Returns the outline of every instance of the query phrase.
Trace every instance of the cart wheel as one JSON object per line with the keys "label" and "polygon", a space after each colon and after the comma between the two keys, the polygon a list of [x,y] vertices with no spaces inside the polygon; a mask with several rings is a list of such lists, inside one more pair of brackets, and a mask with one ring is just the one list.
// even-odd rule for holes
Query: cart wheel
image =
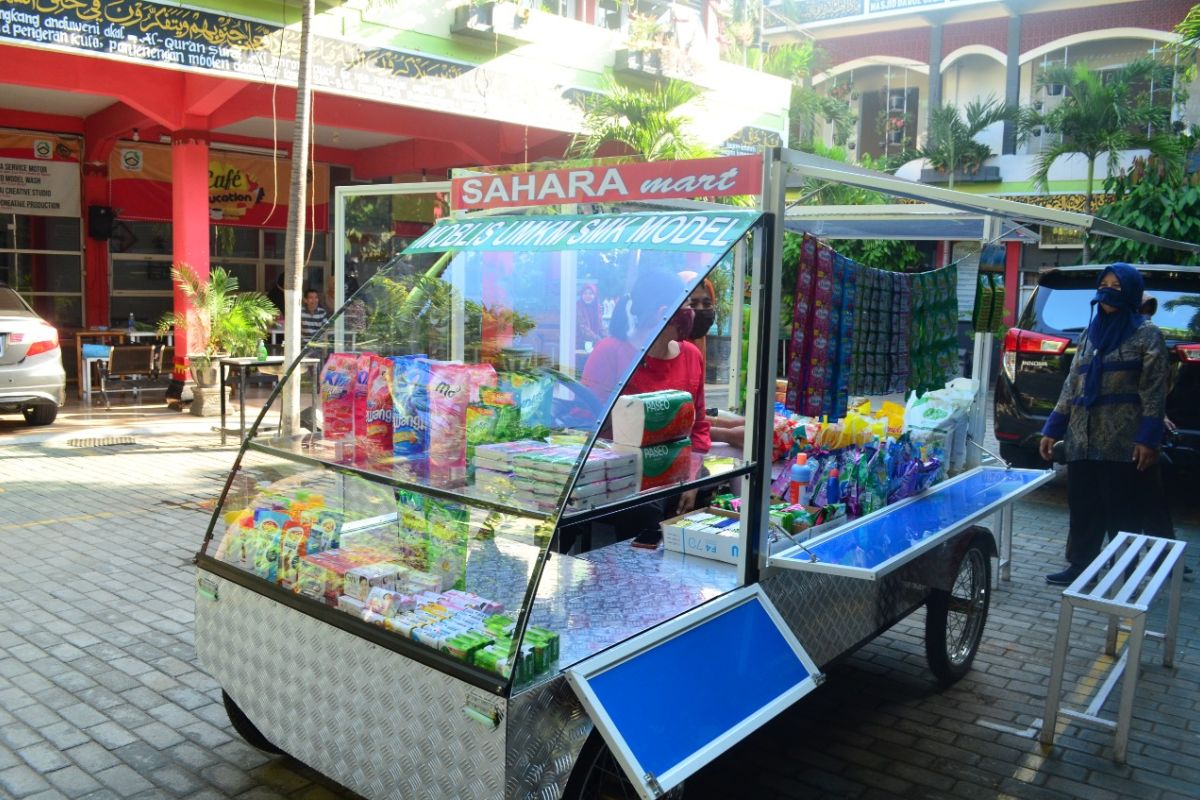
{"label": "cart wheel", "polygon": [[[566,788],[561,800],[635,800],[640,797],[635,787],[631,784],[598,731],[593,731],[585,743],[573,769]],[[684,796],[684,783],[661,796],[666,800],[681,800]]]}
{"label": "cart wheel", "polygon": [[964,676],[969,670],[978,649],[988,614],[990,598],[990,563],[987,551],[979,542],[970,544],[961,561],[951,591],[933,590],[927,601],[925,639],[927,661],[933,674],[943,686],[949,686]]}
{"label": "cart wheel", "polygon": [[264,736],[228,694],[222,689],[222,698],[229,719],[236,732],[249,744],[259,749],[273,754],[286,755],[285,753]]}

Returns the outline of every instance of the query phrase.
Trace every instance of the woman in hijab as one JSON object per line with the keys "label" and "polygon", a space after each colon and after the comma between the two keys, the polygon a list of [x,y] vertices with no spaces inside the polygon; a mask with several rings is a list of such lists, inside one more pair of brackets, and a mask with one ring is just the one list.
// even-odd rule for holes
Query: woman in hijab
{"label": "woman in hijab", "polygon": [[580,291],[576,309],[577,338],[578,346],[589,351],[594,344],[603,338],[603,326],[601,305],[598,296],[596,284],[590,282],[584,284]]}
{"label": "woman in hijab", "polygon": [[1144,284],[1141,274],[1129,264],[1118,263],[1103,269],[1092,304],[1092,318],[1080,341],[1057,404],[1044,425],[1039,446],[1041,457],[1050,462],[1056,441],[1063,440],[1068,471],[1069,526],[1066,569],[1046,576],[1048,584],[1069,585],[1100,552],[1106,534],[1113,535],[1122,530],[1139,530],[1138,475],[1156,464],[1163,431],[1169,359],[1161,331],[1140,313]]}

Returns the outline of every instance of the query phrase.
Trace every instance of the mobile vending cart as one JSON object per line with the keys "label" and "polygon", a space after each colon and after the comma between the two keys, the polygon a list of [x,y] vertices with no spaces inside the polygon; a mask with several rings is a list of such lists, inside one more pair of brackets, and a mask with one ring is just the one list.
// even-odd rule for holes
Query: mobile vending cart
{"label": "mobile vending cart", "polygon": [[[438,223],[350,298],[364,327],[344,336],[345,307],[331,318],[327,343],[304,354],[324,359],[318,429],[291,438],[253,428],[236,461],[198,557],[196,640],[201,659],[223,688],[232,723],[251,743],[295,757],[369,797],[555,798],[604,796],[612,782],[628,783],[644,798],[659,797],[823,681],[822,669],[926,603],[930,667],[946,682],[964,674],[978,649],[988,608],[993,536],[974,525],[1048,479],[1052,473],[979,466],[920,495],[803,542],[771,541],[768,519],[770,438],[778,273],[784,190],[800,176],[793,153],[749,157],[536,172],[477,173],[454,180],[456,206],[491,210]],[[609,443],[604,421],[655,336],[710,267],[744,248],[750,307],[745,445],[742,452],[692,451],[687,401],[646,396],[616,412],[645,439],[642,447]],[[742,479],[735,564],[617,542],[571,555],[556,552],[560,528],[735,478]],[[664,280],[651,290],[660,301],[657,319],[616,349],[613,385],[583,386],[574,342],[575,274],[601,274],[626,291],[648,274],[692,274],[691,281]],[[760,195],[766,210],[687,205],[668,211],[543,215],[496,213],[496,209],[551,203],[659,202],[696,195]],[[303,372],[293,365],[258,421]],[[710,691],[685,678],[698,669],[721,687]]]}

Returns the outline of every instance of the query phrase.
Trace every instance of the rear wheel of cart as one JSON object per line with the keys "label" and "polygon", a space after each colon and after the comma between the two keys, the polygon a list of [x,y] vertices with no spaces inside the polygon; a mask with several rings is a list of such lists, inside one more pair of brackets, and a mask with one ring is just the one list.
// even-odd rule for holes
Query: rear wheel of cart
{"label": "rear wheel of cart", "polygon": [[925,636],[926,654],[931,671],[943,686],[948,686],[959,680],[969,671],[979,646],[989,610],[990,594],[990,565],[988,549],[977,539],[967,549],[959,565],[951,591],[933,590],[927,601]]}
{"label": "rear wheel of cart", "polygon": [[284,751],[280,749],[262,734],[231,697],[222,689],[222,698],[229,719],[235,730],[247,743],[261,750],[274,754],[285,755]]}
{"label": "rear wheel of cart", "polygon": [[[635,787],[631,784],[598,731],[593,731],[585,743],[573,769],[565,791],[562,796],[563,800],[636,800],[639,796]],[[667,800],[681,800],[684,796],[684,785],[682,784],[661,796]]]}

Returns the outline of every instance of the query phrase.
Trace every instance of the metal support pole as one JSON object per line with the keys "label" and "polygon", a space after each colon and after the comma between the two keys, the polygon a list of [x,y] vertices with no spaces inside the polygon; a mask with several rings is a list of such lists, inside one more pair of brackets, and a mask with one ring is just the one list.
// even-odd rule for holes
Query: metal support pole
{"label": "metal support pole", "polygon": [[1133,618],[1127,649],[1128,660],[1125,666],[1125,673],[1121,693],[1114,746],[1114,760],[1123,765],[1125,762],[1137,680],[1140,667],[1141,648],[1145,638],[1146,626],[1146,614],[1140,613]]}
{"label": "metal support pole", "polygon": [[1066,655],[1072,625],[1073,607],[1070,601],[1064,598],[1061,605],[1054,650],[1050,680],[1047,690],[1042,727],[1039,738],[1043,745],[1053,745],[1059,709]]}

